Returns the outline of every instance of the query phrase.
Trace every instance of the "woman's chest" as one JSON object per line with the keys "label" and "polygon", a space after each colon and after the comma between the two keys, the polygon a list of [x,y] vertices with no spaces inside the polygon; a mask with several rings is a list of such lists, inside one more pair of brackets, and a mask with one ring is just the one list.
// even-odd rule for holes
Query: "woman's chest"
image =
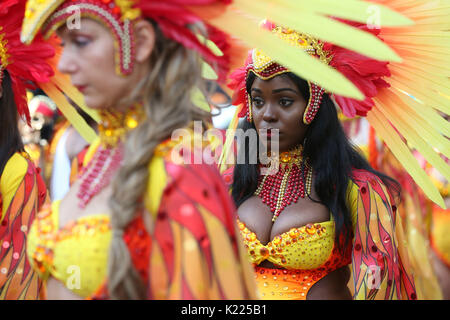
{"label": "woman's chest", "polygon": [[301,199],[296,203],[285,208],[274,222],[272,221],[273,215],[268,206],[257,196],[253,196],[247,200],[239,207],[238,212],[239,220],[243,222],[252,231],[253,231],[262,244],[266,244],[277,236],[287,232],[293,228],[299,228],[311,224],[330,221],[330,212],[323,204],[313,202],[309,199]]}

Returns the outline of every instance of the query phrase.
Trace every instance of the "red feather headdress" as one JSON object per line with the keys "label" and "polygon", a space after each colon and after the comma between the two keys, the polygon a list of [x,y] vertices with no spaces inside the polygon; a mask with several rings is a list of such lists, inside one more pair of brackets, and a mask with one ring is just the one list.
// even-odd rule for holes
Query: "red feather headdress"
{"label": "red feather headdress", "polygon": [[[124,75],[130,74],[133,70],[134,52],[134,43],[132,25],[133,21],[139,18],[149,18],[156,22],[165,36],[178,42],[187,48],[195,50],[202,56],[205,61],[217,68],[219,80],[224,81],[226,76],[228,61],[228,55],[217,56],[208,45],[197,36],[188,26],[199,22],[205,21],[187,9],[188,6],[206,6],[217,3],[228,4],[230,0],[196,0],[146,1],[114,0],[76,0],[72,1],[54,0],[46,1],[45,5],[57,9],[42,12],[44,21],[41,31],[45,37],[49,36],[73,15],[93,17],[110,29],[114,37],[118,51],[116,65],[117,73]],[[206,24],[208,36],[223,53],[227,47],[226,35],[211,25]],[[22,41],[30,43],[37,30],[27,33],[26,24]]]}
{"label": "red feather headdress", "polygon": [[[390,75],[387,62],[379,61],[362,55],[350,50],[329,43],[325,43],[289,29],[278,27],[271,23],[265,23],[264,27],[269,29],[283,39],[336,69],[346,76],[365,95],[365,99],[361,101],[335,94],[332,95],[346,117],[365,116],[374,104],[372,99],[377,93],[380,88],[389,87],[389,84],[381,78]],[[267,80],[283,73],[291,72],[289,69],[277,63],[258,49],[251,50],[243,67],[236,69],[230,76],[231,81],[227,86],[233,90],[232,104],[243,106],[238,115],[241,118],[245,116],[251,121],[251,106],[246,88],[246,81],[250,71],[262,79]],[[322,97],[325,91],[317,84],[308,81],[310,88],[310,97],[305,112],[304,121],[307,125],[312,121],[319,108]],[[370,29],[366,25],[352,22],[344,22],[350,25],[378,36],[380,30]]]}
{"label": "red feather headdress", "polygon": [[8,0],[0,4],[0,85],[2,80],[3,72],[6,69],[12,79],[12,87],[15,101],[19,115],[29,123],[30,117],[27,104],[26,89],[34,89],[38,82],[48,82],[54,74],[53,69],[49,64],[47,60],[53,57],[55,53],[53,46],[49,43],[44,42],[41,36],[37,37],[33,44],[29,46],[24,45],[20,39],[21,25],[25,10],[25,1],[17,0]]}

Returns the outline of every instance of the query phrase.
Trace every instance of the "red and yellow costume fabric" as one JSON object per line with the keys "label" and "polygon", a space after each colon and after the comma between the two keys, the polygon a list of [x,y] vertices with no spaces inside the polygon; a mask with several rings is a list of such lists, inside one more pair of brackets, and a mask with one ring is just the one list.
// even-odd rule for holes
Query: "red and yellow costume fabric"
{"label": "red and yellow costume fabric", "polygon": [[[354,238],[351,245],[340,253],[335,246],[334,220],[312,224],[290,230],[276,237],[266,245],[261,244],[254,233],[245,226],[242,222],[238,222],[248,255],[255,268],[257,286],[263,299],[294,299],[303,300],[307,298],[307,293],[313,285],[332,271],[350,264],[352,275],[348,285],[354,299],[417,299],[413,279],[409,272],[409,262],[405,253],[404,237],[396,207],[386,187],[377,176],[363,170],[354,170],[347,192],[348,204],[351,214]],[[267,259],[282,269],[270,269],[258,267],[258,264]],[[231,185],[233,168],[229,168],[222,176]]]}
{"label": "red and yellow costume fabric", "polygon": [[426,197],[407,173],[401,166],[397,159],[393,156],[392,152],[381,144],[381,149],[377,150],[372,147],[369,148],[373,166],[379,170],[392,177],[398,181],[402,187],[401,200],[398,206],[398,210],[401,217],[402,225],[405,232],[405,239],[408,243],[411,270],[414,276],[417,291],[418,299],[442,299],[442,295],[440,291],[438,282],[430,260],[429,225],[429,213],[433,204]]}
{"label": "red and yellow costume fabric", "polygon": [[[0,193],[1,221],[0,230],[1,236],[0,259],[0,299],[40,299],[44,293],[41,280],[37,277],[36,272],[32,270],[26,256],[26,242],[28,231],[35,216],[46,199],[46,188],[37,168],[29,156],[25,153],[16,153],[11,156],[3,169],[0,180]],[[30,117],[27,103],[26,90],[55,82],[54,69],[51,60],[55,53],[51,45],[42,41],[42,37],[38,37],[32,45],[28,46],[23,45],[20,40],[20,31],[25,10],[25,1],[13,0],[0,2],[0,85],[6,70],[11,78],[14,101],[18,113],[29,125]]]}
{"label": "red and yellow costume fabric", "polygon": [[[219,174],[213,166],[202,164],[182,165],[174,163],[172,157],[173,144],[169,141],[159,145],[149,166],[150,176],[144,198],[146,210],[129,225],[124,234],[124,239],[129,248],[133,264],[149,287],[148,298],[153,299],[242,299],[255,298],[250,265],[246,266],[246,259],[240,250],[242,243],[237,243],[234,208]],[[107,292],[105,283],[111,230],[108,215],[101,214],[83,217],[64,226],[58,224],[58,201],[39,213],[30,231],[28,242],[28,254],[33,266],[45,280],[50,275],[67,285],[73,273],[66,272],[71,265],[79,266],[82,275],[79,285],[67,286],[75,293],[85,298],[107,298]],[[154,231],[150,235],[142,222],[142,214],[151,214],[154,224]],[[99,144],[95,142],[86,156],[87,161]],[[237,269],[235,265],[243,265]]]}
{"label": "red and yellow costume fabric", "polygon": [[[400,215],[405,235],[405,239],[408,244],[407,248],[409,253],[411,273],[414,277],[418,299],[431,300],[439,300],[443,298],[443,293],[440,287],[440,281],[433,265],[432,249],[442,259],[443,253],[448,252],[448,246],[450,240],[448,236],[449,228],[449,209],[443,209],[428,199],[390,151],[385,144],[377,139],[374,129],[360,124],[361,119],[348,120],[345,126],[347,135],[352,138],[365,136],[365,139],[358,139],[358,147],[368,152],[364,153],[372,167],[396,179],[402,187],[401,200],[397,207]],[[444,199],[448,196],[448,191],[441,175],[416,152],[414,154],[418,161],[435,183]]]}
{"label": "red and yellow costume fabric", "polygon": [[36,168],[27,154],[15,153],[8,161],[0,178],[0,201],[1,215],[0,236],[1,240],[0,251],[0,299],[39,299],[44,297],[43,285],[37,274],[31,267],[26,254],[26,240],[29,228],[37,213],[46,200],[47,193],[45,185]]}

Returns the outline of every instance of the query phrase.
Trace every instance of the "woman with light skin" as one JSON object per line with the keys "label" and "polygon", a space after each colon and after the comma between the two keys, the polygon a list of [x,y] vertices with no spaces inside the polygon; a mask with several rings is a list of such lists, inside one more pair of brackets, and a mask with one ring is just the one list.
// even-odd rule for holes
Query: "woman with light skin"
{"label": "woman with light skin", "polygon": [[[70,30],[63,24],[57,31],[63,50],[59,63],[59,70],[70,75],[72,83],[83,93],[87,107],[100,111],[102,121],[99,126],[100,142],[93,145],[88,153],[92,159],[84,172],[61,201],[53,203],[48,215],[38,220],[33,227],[29,243],[29,254],[35,267],[40,265],[38,247],[44,246],[52,251],[52,256],[43,257],[43,276],[46,281],[48,299],[106,298],[183,298],[186,293],[174,289],[179,281],[186,281],[193,286],[191,297],[200,298],[220,297],[219,286],[228,298],[249,298],[254,296],[244,277],[246,263],[231,246],[235,238],[232,215],[232,206],[218,175],[211,166],[201,165],[194,167],[174,164],[171,160],[171,143],[169,139],[172,130],[188,126],[191,120],[202,120],[207,116],[191,103],[189,92],[200,82],[198,55],[162,35],[157,24],[143,19],[134,23],[135,57],[133,70],[125,77],[116,73],[114,39],[109,29],[93,19],[82,18],[79,29]],[[237,281],[230,287],[219,278],[221,266],[212,260],[208,261],[194,253],[204,250],[216,259],[219,244],[226,251],[226,259],[243,266],[225,272]],[[59,238],[63,231],[69,234],[51,247],[44,241],[40,226],[48,223],[49,219],[55,219],[52,232]],[[181,264],[181,270],[172,270],[174,255],[180,254],[179,249],[192,256]],[[184,213],[199,219],[198,226],[191,226],[177,217]],[[195,264],[205,265],[209,264],[211,269],[191,272],[184,276],[183,268],[191,268]],[[172,279],[147,291],[146,284],[153,275],[152,284],[164,279],[164,273]],[[151,274],[162,267],[153,262],[149,273],[149,262],[167,258],[163,273]],[[210,228],[219,228],[217,243],[208,240]],[[76,236],[86,227],[91,231],[91,236],[80,239]],[[223,221],[220,225],[209,225],[208,220],[216,217]],[[149,186],[147,180],[152,169],[151,164],[155,164],[159,172],[151,175]],[[133,130],[125,143],[124,134],[136,126],[138,121],[140,126]],[[173,234],[162,231],[170,221]],[[72,265],[79,266],[73,273],[64,272]],[[192,184],[199,186],[194,190],[184,189]],[[166,245],[174,247],[174,253],[167,250]],[[193,246],[187,247],[182,243],[191,241]],[[153,198],[149,189],[159,196]],[[205,219],[206,228],[199,223]],[[214,282],[217,289],[209,288]],[[109,260],[109,277],[106,271]],[[80,283],[73,277],[80,276]],[[196,171],[204,172],[193,176]],[[126,157],[122,163],[122,153]],[[107,285],[103,286],[107,277]]]}

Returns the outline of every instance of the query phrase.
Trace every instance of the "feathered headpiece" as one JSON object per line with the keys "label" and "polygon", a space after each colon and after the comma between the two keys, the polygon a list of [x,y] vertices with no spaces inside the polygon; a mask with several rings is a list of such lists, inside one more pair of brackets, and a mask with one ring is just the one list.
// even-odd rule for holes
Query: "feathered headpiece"
{"label": "feathered headpiece", "polygon": [[[132,71],[134,58],[134,43],[132,25],[138,19],[149,18],[156,22],[166,36],[182,44],[186,47],[198,51],[206,61],[214,66],[220,80],[225,79],[226,71],[237,66],[250,47],[257,46],[267,51],[282,62],[301,74],[305,78],[313,80],[329,90],[358,99],[363,97],[357,88],[343,76],[334,70],[310,60],[308,56],[300,54],[278,39],[271,37],[269,33],[258,28],[258,20],[269,13],[269,19],[273,16],[289,18],[296,27],[300,11],[308,17],[302,20],[308,25],[307,29],[313,33],[317,32],[319,37],[327,37],[322,28],[336,28],[336,24],[340,25],[339,31],[346,30],[347,34],[356,36],[360,42],[349,41],[342,36],[336,36],[334,43],[365,53],[373,57],[386,60],[397,60],[398,56],[378,40],[367,36],[350,27],[337,22],[330,26],[328,15],[340,17],[350,17],[358,21],[365,21],[368,5],[358,0],[351,0],[351,4],[336,6],[333,0],[323,0],[327,6],[326,10],[305,0],[297,1],[288,5],[283,0],[262,0],[255,2],[240,0],[168,0],[162,1],[144,0],[28,0],[21,38],[23,42],[30,43],[40,29],[46,37],[65,22],[73,23],[77,17],[89,17],[101,22],[113,32],[117,50],[116,68],[118,74],[126,75]],[[385,24],[394,26],[407,24],[411,21],[383,7],[379,7]],[[208,39],[192,31],[188,26],[198,22],[203,23],[206,27]],[[302,62],[308,62],[309,68],[300,67]],[[309,22],[317,20],[312,28]],[[212,50],[214,46],[220,50]],[[293,62],[296,55],[298,59]]]}
{"label": "feathered headpiece", "polygon": [[25,7],[25,1],[14,0],[10,0],[0,4],[0,84],[3,77],[4,70],[7,70],[11,78],[14,98],[19,115],[29,123],[30,121],[30,116],[27,103],[26,89],[34,89],[36,84],[40,82],[48,82],[54,74],[52,67],[48,63],[48,59],[54,56],[55,52],[53,47],[48,43],[42,42],[42,37],[38,37],[34,43],[30,46],[24,46],[20,40],[20,29]]}
{"label": "feathered headpiece", "polygon": [[[265,25],[273,34],[284,40],[297,50],[306,52],[322,63],[331,66],[347,77],[365,95],[361,101],[333,92],[329,93],[346,117],[364,116],[419,186],[423,189],[429,198],[441,206],[445,207],[443,200],[438,191],[411,153],[414,148],[418,151],[438,170],[448,179],[450,178],[450,166],[439,157],[439,151],[448,158],[450,154],[450,143],[448,139],[450,132],[450,124],[437,111],[450,115],[450,90],[448,61],[450,57],[450,49],[443,44],[450,41],[449,22],[446,18],[450,12],[450,7],[438,2],[431,3],[425,0],[403,1],[371,0],[375,4],[385,4],[414,21],[414,25],[400,28],[396,27],[385,28],[341,20],[339,21],[381,39],[398,53],[404,61],[382,62],[327,41],[320,41],[310,36],[285,27],[278,27],[272,24]],[[245,85],[248,74],[252,72],[262,79],[268,79],[284,72],[293,72],[299,74],[279,61],[276,57],[272,58],[260,49],[253,49],[248,56],[244,66],[232,73],[229,87],[234,90],[233,103],[239,106],[236,117],[245,117],[251,121],[251,106]],[[319,83],[307,79],[310,87],[310,96],[303,120],[306,125],[312,121],[319,107],[324,90]],[[235,118],[230,126],[236,126]]]}
{"label": "feathered headpiece", "polygon": [[66,114],[72,115],[71,118],[74,125],[89,142],[96,136],[95,132],[86,125],[84,121],[67,101],[61,91],[63,91],[81,106],[85,109],[81,95],[70,84],[70,80],[65,76],[59,73],[56,68],[58,52],[55,38],[46,41],[39,35],[31,45],[27,46],[22,43],[20,37],[22,22],[24,18],[26,0],[8,0],[0,2],[0,85],[4,70],[6,69],[12,80],[12,88],[15,102],[19,115],[30,124],[30,116],[27,99],[26,90],[28,89],[32,90],[38,87],[44,90],[49,96],[59,107]]}
{"label": "feathered headpiece", "polygon": [[[329,43],[325,43],[309,36],[284,27],[277,26],[267,21],[263,26],[292,46],[307,53],[327,65],[331,66],[339,71],[352,81],[364,95],[364,100],[360,101],[336,94],[332,96],[341,108],[343,113],[346,117],[365,116],[374,104],[372,99],[377,93],[379,88],[389,87],[389,84],[381,78],[390,75],[389,69],[387,68],[388,62],[379,61]],[[233,100],[234,105],[243,105],[237,117],[247,116],[247,120],[251,121],[251,109],[250,96],[246,91],[246,83],[248,75],[252,73],[263,80],[267,80],[284,73],[293,72],[288,68],[279,64],[276,60],[265,54],[262,50],[256,48],[251,50],[243,67],[239,68],[230,75],[231,80],[228,86],[234,91]],[[303,119],[304,124],[310,124],[318,111],[325,90],[316,83],[308,81],[310,95]],[[370,29],[365,25],[347,22],[351,25],[376,35],[380,34],[378,29]]]}

